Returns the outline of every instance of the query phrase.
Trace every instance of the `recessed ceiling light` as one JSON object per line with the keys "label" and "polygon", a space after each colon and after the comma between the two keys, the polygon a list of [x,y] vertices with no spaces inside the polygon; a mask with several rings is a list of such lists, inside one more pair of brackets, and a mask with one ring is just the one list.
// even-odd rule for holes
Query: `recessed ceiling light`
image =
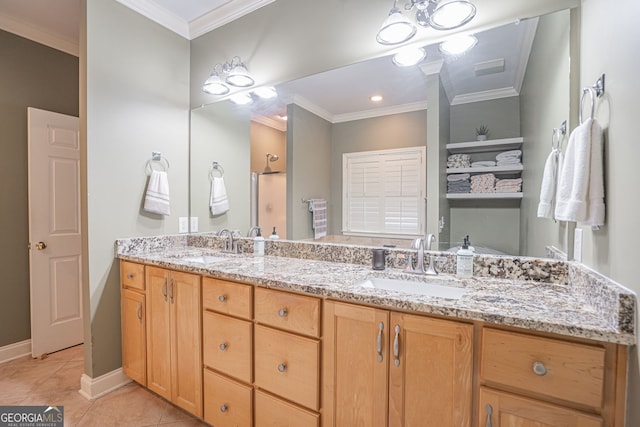
{"label": "recessed ceiling light", "polygon": [[379,102],[383,100],[383,96],[381,95],[372,95],[370,98],[371,101],[375,102]]}
{"label": "recessed ceiling light", "polygon": [[392,60],[395,65],[404,67],[408,66],[412,66],[417,64],[426,58],[426,51],[422,48],[412,48],[408,47],[401,50],[393,56]]}

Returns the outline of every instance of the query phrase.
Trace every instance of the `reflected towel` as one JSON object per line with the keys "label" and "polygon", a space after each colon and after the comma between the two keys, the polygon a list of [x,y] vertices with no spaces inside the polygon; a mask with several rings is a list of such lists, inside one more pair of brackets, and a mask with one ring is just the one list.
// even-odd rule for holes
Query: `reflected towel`
{"label": "reflected towel", "polygon": [[312,213],[312,226],[314,233],[314,239],[318,239],[327,235],[327,203],[325,199],[310,199],[310,209]]}
{"label": "reflected towel", "polygon": [[144,209],[145,211],[162,215],[170,215],[170,205],[168,176],[165,171],[160,171],[152,170],[151,176],[150,176],[145,196]]}
{"label": "reflected towel", "polygon": [[537,211],[537,217],[544,218],[555,219],[554,211],[555,209],[557,186],[563,159],[563,155],[561,151],[557,149],[553,149],[547,158],[544,168],[540,193],[540,199]]}
{"label": "reflected towel", "polygon": [[226,189],[223,177],[213,177],[212,181],[210,199],[210,208],[211,214],[215,216],[223,214],[229,210],[229,206]]}

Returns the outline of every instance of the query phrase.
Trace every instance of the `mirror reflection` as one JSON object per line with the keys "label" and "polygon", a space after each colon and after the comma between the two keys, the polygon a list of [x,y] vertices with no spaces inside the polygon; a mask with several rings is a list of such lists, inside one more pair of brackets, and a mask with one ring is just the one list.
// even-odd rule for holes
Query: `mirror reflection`
{"label": "mirror reflection", "polygon": [[[416,66],[399,67],[388,57],[378,58],[278,85],[276,99],[259,100],[248,106],[239,106],[224,100],[191,111],[191,216],[199,217],[199,232],[232,228],[245,235],[252,225],[259,225],[266,239],[273,231],[286,239],[314,239],[314,224],[309,199],[324,199],[327,203],[327,236],[321,240],[380,245],[386,243],[409,247],[412,238],[427,232],[437,235],[437,250],[456,249],[466,234],[478,252],[544,257],[547,245],[566,251],[565,226],[536,216],[544,162],[550,151],[552,130],[570,118],[569,11],[565,10],[476,33],[477,44],[465,54],[449,56],[440,52],[439,46],[425,46],[426,58]],[[421,229],[417,234],[361,232],[345,235],[343,154],[383,151],[427,146],[426,156],[439,156],[438,170],[429,169],[425,179],[438,181],[439,185],[427,186],[426,202],[412,208]],[[448,195],[447,177],[459,172],[473,176],[493,174],[492,180],[505,179],[498,193],[484,194]],[[224,167],[224,184],[229,204],[229,212],[213,215],[211,205],[215,197],[210,175],[213,161]],[[519,149],[521,167],[507,168],[477,162],[495,162],[498,154]],[[470,164],[458,172],[447,167],[447,158],[454,153],[470,154]],[[485,141],[467,151],[450,149],[457,144],[478,143],[478,130],[489,130]],[[425,221],[426,204],[438,201],[440,208]],[[439,142],[428,136],[430,128],[439,127]],[[437,108],[437,120],[430,119],[426,109]],[[371,95],[382,95],[382,101],[372,102]],[[514,145],[499,145],[503,142],[516,141]],[[424,224],[438,224],[431,229]]]}

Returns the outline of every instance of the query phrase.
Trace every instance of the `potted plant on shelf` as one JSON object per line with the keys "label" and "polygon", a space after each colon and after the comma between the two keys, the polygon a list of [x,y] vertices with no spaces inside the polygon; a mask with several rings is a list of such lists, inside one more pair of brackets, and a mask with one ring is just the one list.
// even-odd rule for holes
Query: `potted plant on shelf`
{"label": "potted plant on shelf", "polygon": [[476,128],[476,132],[477,140],[480,141],[484,141],[486,140],[489,133],[489,130],[487,126],[483,125],[482,125],[478,128]]}

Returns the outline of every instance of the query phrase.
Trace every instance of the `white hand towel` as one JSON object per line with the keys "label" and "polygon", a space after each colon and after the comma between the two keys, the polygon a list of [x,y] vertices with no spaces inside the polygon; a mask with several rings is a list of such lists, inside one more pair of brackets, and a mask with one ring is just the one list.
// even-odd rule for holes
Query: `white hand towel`
{"label": "white hand towel", "polygon": [[310,209],[312,212],[312,227],[314,231],[314,238],[316,239],[327,236],[327,203],[325,199],[310,199]]}
{"label": "white hand towel", "polygon": [[229,206],[228,199],[223,177],[213,177],[212,181],[210,197],[210,208],[211,214],[215,216],[223,214],[229,210]]}
{"label": "white hand towel", "polygon": [[558,220],[579,222],[593,227],[604,225],[605,208],[604,203],[604,188],[602,142],[602,129],[596,120],[590,118],[573,130],[570,136],[563,165],[559,178],[555,213]]}
{"label": "white hand towel", "polygon": [[497,155],[496,156],[496,161],[498,161],[510,159],[518,159],[522,156],[522,151],[520,150],[512,150],[508,151],[502,152]]}
{"label": "white hand towel", "polygon": [[556,196],[559,173],[562,164],[563,158],[562,152],[557,149],[553,149],[547,158],[544,168],[542,182],[540,192],[540,199],[537,212],[537,217],[544,218],[555,219],[554,210],[555,210]]}
{"label": "white hand towel", "polygon": [[153,170],[150,176],[145,196],[144,210],[148,212],[164,215],[170,215],[170,209],[169,186],[167,173],[164,171],[159,171]]}
{"label": "white hand towel", "polygon": [[465,181],[470,179],[471,175],[467,173],[463,173],[465,174],[451,174],[447,175],[447,180],[448,182],[452,182]]}

